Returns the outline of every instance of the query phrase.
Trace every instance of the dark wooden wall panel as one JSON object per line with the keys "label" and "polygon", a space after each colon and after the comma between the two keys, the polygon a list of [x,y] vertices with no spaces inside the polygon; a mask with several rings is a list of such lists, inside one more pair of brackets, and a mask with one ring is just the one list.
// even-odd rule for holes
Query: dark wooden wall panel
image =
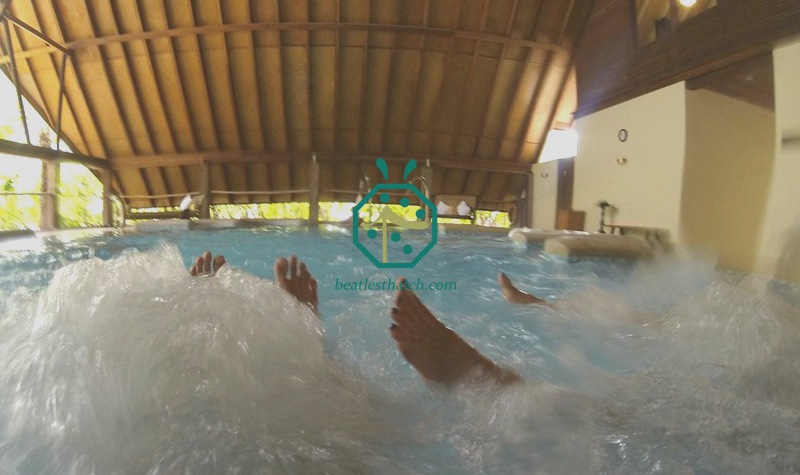
{"label": "dark wooden wall panel", "polygon": [[719,0],[718,6],[680,24],[664,38],[635,50],[634,2],[627,0],[604,0],[596,4],[576,57],[577,64],[579,105],[577,115],[582,116],[682,80],[689,80],[730,65],[759,56],[772,50],[776,43],[800,35],[800,0]]}

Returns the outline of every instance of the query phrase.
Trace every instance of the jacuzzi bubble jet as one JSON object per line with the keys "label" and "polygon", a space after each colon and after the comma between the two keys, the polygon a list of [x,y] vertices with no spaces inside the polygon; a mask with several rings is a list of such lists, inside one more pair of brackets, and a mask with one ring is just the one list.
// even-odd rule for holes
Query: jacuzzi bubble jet
{"label": "jacuzzi bubble jet", "polygon": [[[486,258],[463,259],[476,243],[457,235],[436,247],[440,257],[422,262],[420,274],[458,280],[459,292],[418,293],[435,314],[493,360],[513,367],[527,382],[501,391],[493,387],[428,388],[401,357],[387,332],[392,296],[388,293],[349,294],[325,288],[326,281],[392,278],[391,273],[353,262],[348,237],[325,236],[325,249],[309,265],[320,282],[322,319],[268,281],[236,269],[237,263],[258,269],[271,267],[245,243],[231,244],[230,263],[213,277],[190,278],[177,247],[163,244],[148,251],[126,251],[107,261],[91,258],[61,267],[42,290],[1,288],[0,359],[0,466],[19,473],[379,473],[704,473],[787,473],[800,472],[800,332],[797,309],[798,288],[787,284],[779,294],[756,277],[716,271],[713,260],[696,254],[674,256],[638,266],[593,260],[567,263],[513,252],[507,242],[483,242]],[[559,301],[553,308],[508,306],[496,286],[496,272],[506,270],[523,289],[547,289],[547,298]],[[313,238],[303,233],[251,236],[243,238],[282,254],[295,248],[314,253]],[[203,248],[220,235],[204,234]]]}
{"label": "jacuzzi bubble jet", "polygon": [[316,316],[271,283],[228,268],[213,278],[189,278],[175,247],[163,247],[147,253],[128,252],[110,262],[92,258],[60,269],[39,297],[15,304],[0,344],[0,358],[5,365],[0,375],[0,385],[8,392],[0,400],[0,464],[33,473],[118,473],[199,470],[223,471],[289,467],[295,470],[330,462],[337,472],[360,468],[375,450],[365,442],[375,419],[362,388],[324,356],[321,324]]}

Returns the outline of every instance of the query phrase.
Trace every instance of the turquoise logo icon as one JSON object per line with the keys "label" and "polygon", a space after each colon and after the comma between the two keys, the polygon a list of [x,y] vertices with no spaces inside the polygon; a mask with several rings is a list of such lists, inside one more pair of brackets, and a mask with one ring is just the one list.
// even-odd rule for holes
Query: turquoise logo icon
{"label": "turquoise logo icon", "polygon": [[[424,257],[437,242],[437,209],[424,194],[411,182],[403,183],[382,183],[375,186],[353,207],[352,232],[354,245],[378,268],[412,268]],[[392,195],[401,196],[399,203],[403,209],[410,209],[412,201],[419,202],[419,207],[413,215],[415,219],[407,219],[399,215],[388,205]],[[383,158],[378,158],[375,163],[385,179],[388,180],[388,166]],[[403,180],[407,180],[409,175],[416,168],[416,160],[411,160],[404,169]],[[369,207],[370,220],[360,220],[361,210]],[[430,212],[430,220],[425,219]],[[377,198],[378,203],[373,203]]]}

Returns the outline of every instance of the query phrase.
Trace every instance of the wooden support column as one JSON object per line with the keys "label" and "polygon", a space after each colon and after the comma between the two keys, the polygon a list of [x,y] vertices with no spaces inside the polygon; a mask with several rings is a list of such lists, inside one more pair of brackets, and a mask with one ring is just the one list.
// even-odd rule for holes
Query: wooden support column
{"label": "wooden support column", "polygon": [[309,183],[309,224],[314,225],[318,224],[319,220],[319,165],[315,154],[312,154],[312,161],[309,170],[310,170]]}
{"label": "wooden support column", "polygon": [[101,175],[103,188],[103,210],[102,214],[103,218],[103,227],[109,227],[113,226],[113,208],[111,198],[111,189],[112,173],[110,169],[106,169],[101,171]]}
{"label": "wooden support column", "polygon": [[211,189],[210,172],[208,163],[204,161],[199,165],[199,173],[200,193],[202,193],[203,197],[202,201],[199,207],[199,215],[200,219],[210,219]]}
{"label": "wooden support column", "polygon": [[30,134],[27,121],[26,112],[23,104],[22,91],[19,82],[19,77],[14,48],[11,37],[11,27],[7,18],[3,18],[3,22],[5,33],[6,42],[8,50],[7,52],[11,62],[11,77],[16,93],[18,102],[18,106],[22,123],[24,130],[27,144],[31,146]]}
{"label": "wooden support column", "polygon": [[46,161],[42,160],[42,177],[41,190],[43,193],[41,200],[41,209],[40,228],[46,231],[58,229],[58,215],[57,190],[57,186],[59,178],[59,163],[54,161]]}
{"label": "wooden support column", "polygon": [[[430,165],[430,161],[426,159],[426,164],[421,170],[421,176],[423,177],[425,185],[425,190],[422,190],[427,198],[436,206],[438,204],[432,201],[435,195],[434,188],[434,181],[433,171]],[[431,219],[431,211],[427,209],[426,214],[426,221]]]}

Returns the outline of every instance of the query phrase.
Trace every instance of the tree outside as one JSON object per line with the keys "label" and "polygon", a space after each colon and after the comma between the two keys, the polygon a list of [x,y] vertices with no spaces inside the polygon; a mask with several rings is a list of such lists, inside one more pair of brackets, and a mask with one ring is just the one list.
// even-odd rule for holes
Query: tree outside
{"label": "tree outside", "polygon": [[[0,220],[0,230],[26,229],[38,229],[41,215],[41,195],[10,195],[14,193],[39,193],[41,189],[42,166],[40,160],[28,158],[0,155]],[[102,225],[102,185],[92,172],[81,165],[64,163],[60,165],[60,181],[57,188],[60,220],[60,226],[65,228],[95,226]],[[0,74],[0,125],[0,139],[10,140],[22,143],[26,142],[25,134],[17,104],[15,89],[6,76]],[[30,104],[24,101],[25,112],[32,140],[38,145],[52,147],[54,132]],[[67,146],[62,142],[61,149],[69,151]]]}

